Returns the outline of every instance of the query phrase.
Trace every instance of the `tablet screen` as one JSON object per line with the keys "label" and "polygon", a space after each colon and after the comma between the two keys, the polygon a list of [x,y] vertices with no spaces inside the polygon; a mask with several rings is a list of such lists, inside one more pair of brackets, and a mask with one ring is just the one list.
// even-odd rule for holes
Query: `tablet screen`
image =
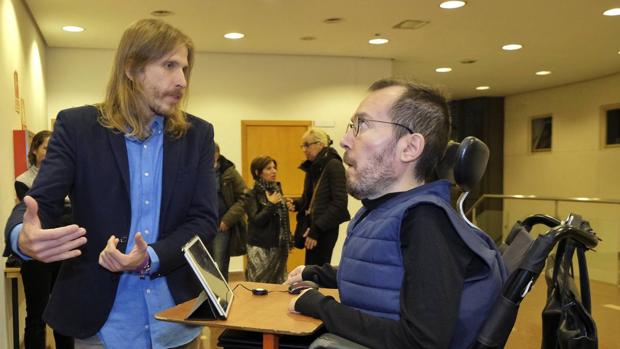
{"label": "tablet screen", "polygon": [[204,289],[222,317],[227,317],[233,297],[233,293],[208,251],[198,236],[196,236],[183,247],[184,255],[200,281]]}

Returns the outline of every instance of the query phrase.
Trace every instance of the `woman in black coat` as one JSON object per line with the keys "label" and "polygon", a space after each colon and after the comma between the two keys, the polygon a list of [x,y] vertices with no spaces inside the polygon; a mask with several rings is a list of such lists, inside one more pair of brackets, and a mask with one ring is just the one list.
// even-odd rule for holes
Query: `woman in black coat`
{"label": "woman in black coat", "polygon": [[280,183],[276,181],[277,169],[277,162],[269,156],[255,158],[252,162],[250,169],[256,185],[247,195],[246,209],[248,217],[248,239],[246,280],[255,282],[278,283],[283,283],[287,275],[287,262],[290,245],[290,233],[288,213]]}
{"label": "woman in black coat", "polygon": [[[332,142],[327,134],[321,130],[315,129],[309,129],[302,137],[302,148],[307,160],[302,163],[299,168],[306,173],[304,183],[304,191],[300,199],[288,201],[289,210],[297,212],[297,222],[296,237],[302,237],[301,242],[296,238],[296,247],[306,248],[305,265],[321,265],[331,262],[332,252],[338,237],[339,225],[351,218],[348,209],[348,196],[346,190],[345,170],[338,152],[330,146]],[[302,247],[297,242],[303,243]]]}

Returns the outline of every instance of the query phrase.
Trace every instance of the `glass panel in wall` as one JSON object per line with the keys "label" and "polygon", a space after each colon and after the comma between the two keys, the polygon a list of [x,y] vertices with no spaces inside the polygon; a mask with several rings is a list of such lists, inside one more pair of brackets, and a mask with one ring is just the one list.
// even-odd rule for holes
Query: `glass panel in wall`
{"label": "glass panel in wall", "polygon": [[552,147],[552,118],[549,114],[549,116],[537,117],[532,119],[531,126],[531,151],[550,151]]}
{"label": "glass panel in wall", "polygon": [[610,109],[606,111],[606,145],[620,145],[620,107],[615,109]]}

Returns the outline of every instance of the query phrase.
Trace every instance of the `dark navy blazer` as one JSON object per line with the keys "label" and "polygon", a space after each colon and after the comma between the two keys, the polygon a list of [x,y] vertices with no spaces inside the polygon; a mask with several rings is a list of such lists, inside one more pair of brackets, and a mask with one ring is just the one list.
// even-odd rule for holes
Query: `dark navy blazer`
{"label": "dark navy blazer", "polygon": [[[45,159],[29,194],[39,203],[39,216],[44,228],[57,227],[62,213],[64,196],[70,195],[75,223],[86,229],[87,242],[81,249],[83,255],[63,262],[44,316],[45,321],[54,329],[66,335],[83,338],[95,335],[105,322],[113,304],[120,274],[110,272],[98,264],[98,257],[112,234],[120,237],[119,250],[125,251],[131,221],[128,158],[123,134],[101,126],[97,121],[98,111],[94,105],[62,110],[58,115]],[[162,197],[158,241],[150,245],[160,259],[160,268],[151,277],[165,277],[176,304],[197,296],[201,289],[181,252],[181,247],[197,233],[205,242],[213,238],[216,231],[217,211],[217,198],[213,166],[214,146],[213,125],[188,113],[187,118],[191,125],[186,135],[179,139],[164,136]],[[19,204],[9,218],[5,234],[23,220],[24,205]]]}

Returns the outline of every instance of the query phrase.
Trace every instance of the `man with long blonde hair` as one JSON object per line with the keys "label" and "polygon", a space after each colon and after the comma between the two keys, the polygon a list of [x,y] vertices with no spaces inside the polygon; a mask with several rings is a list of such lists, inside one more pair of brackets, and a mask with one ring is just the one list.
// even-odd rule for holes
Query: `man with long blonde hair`
{"label": "man with long blonde hair", "polygon": [[[135,22],[123,34],[115,58],[105,100],[100,104],[63,110],[58,115],[46,158],[24,204],[16,206],[6,226],[7,247],[25,259],[35,259],[45,262],[64,261],[43,319],[56,331],[76,338],[76,348],[161,348],[196,347],[200,328],[156,321],[153,316],[157,312],[195,297],[201,289],[181,252],[181,247],[197,233],[206,243],[217,230],[216,187],[213,167],[214,145],[212,124],[180,110],[186,96],[194,58],[193,43],[188,36],[161,20],[147,19]],[[59,226],[63,199],[68,193],[72,201],[75,225]]]}

